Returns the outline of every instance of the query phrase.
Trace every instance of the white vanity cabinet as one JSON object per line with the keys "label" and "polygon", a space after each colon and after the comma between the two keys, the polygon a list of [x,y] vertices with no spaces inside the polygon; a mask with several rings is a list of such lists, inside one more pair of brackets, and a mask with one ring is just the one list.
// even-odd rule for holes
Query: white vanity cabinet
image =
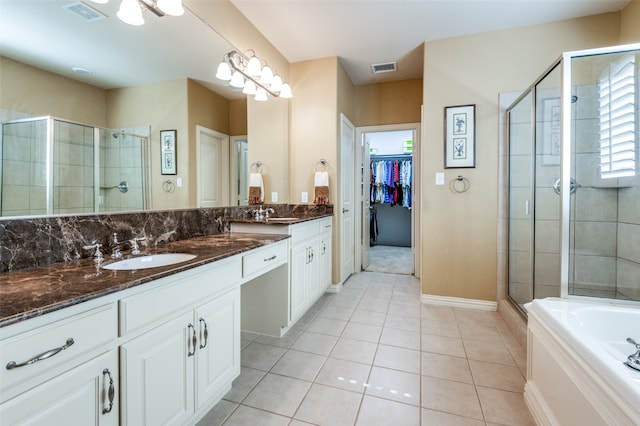
{"label": "white vanity cabinet", "polygon": [[290,230],[292,242],[291,255],[291,321],[295,322],[318,300],[331,284],[331,239],[332,221],[330,217],[293,225]]}
{"label": "white vanity cabinet", "polygon": [[[204,266],[157,282],[153,289],[121,300],[121,327],[130,328],[135,335],[140,329],[145,330],[142,334],[121,345],[122,407],[122,425],[184,424],[189,422],[200,409],[207,410],[230,389],[231,383],[240,373],[240,298],[241,258],[236,256],[208,266]],[[147,324],[153,324],[152,328],[146,331]],[[128,317],[126,323],[122,317]],[[146,316],[139,313],[146,312]]]}
{"label": "white vanity cabinet", "polygon": [[98,306],[94,303],[84,307],[79,305],[1,329],[0,354],[1,363],[0,384],[2,399],[0,406],[0,425],[49,424],[117,425],[119,413],[119,373],[117,352],[114,346],[117,335],[117,319],[115,302]]}
{"label": "white vanity cabinet", "polygon": [[[284,234],[290,234],[289,277],[289,304],[287,308],[288,323],[286,328],[282,328],[282,333],[291,326],[318,300],[331,284],[331,271],[332,217],[322,217],[322,218],[291,224],[243,223],[245,222],[232,223],[232,232],[242,232]],[[270,334],[281,335],[253,327],[246,328],[243,320],[243,329]],[[248,309],[260,309],[257,303]],[[243,291],[243,304],[244,300],[244,289]]]}

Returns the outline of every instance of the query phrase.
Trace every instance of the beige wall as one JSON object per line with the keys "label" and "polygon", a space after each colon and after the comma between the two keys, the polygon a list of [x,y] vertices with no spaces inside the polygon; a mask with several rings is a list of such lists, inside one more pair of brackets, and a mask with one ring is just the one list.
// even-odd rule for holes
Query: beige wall
{"label": "beige wall", "polygon": [[338,167],[337,142],[337,119],[338,115],[337,104],[338,95],[337,86],[338,57],[330,57],[291,64],[290,72],[294,96],[291,100],[289,166],[291,179],[290,186],[291,202],[300,203],[301,192],[309,192],[309,202],[313,201],[313,190],[314,166],[322,158],[328,161],[330,166],[330,202],[335,204],[337,200],[336,174]]}
{"label": "beige wall", "polygon": [[416,123],[421,121],[421,110],[423,89],[422,78],[358,86],[355,89],[355,101],[356,105],[354,123],[359,127],[363,126],[382,125],[405,123]]}
{"label": "beige wall", "polygon": [[[151,135],[150,139],[151,149],[150,157],[151,167],[151,196],[153,209],[165,209],[195,207],[195,199],[190,199],[189,189],[193,180],[189,172],[189,144],[190,136],[187,113],[187,78],[165,82],[126,88],[109,90],[107,95],[108,113],[109,121],[106,126],[111,128],[151,125]],[[160,130],[177,130],[177,176],[161,176],[160,159]],[[184,186],[175,189],[172,193],[163,192],[161,182],[170,178],[175,184],[176,177],[182,177]]]}
{"label": "beige wall", "polygon": [[621,11],[620,28],[620,43],[626,44],[631,43],[636,43],[640,42],[640,0],[631,0],[629,4]]}
{"label": "beige wall", "polygon": [[229,100],[229,136],[240,136],[247,135],[247,101],[246,97],[241,99],[233,100]]}
{"label": "beige wall", "polygon": [[50,115],[84,124],[105,127],[107,118],[106,105],[106,91],[65,77],[0,56],[0,108],[26,113],[36,116]]}
{"label": "beige wall", "polygon": [[[498,93],[524,89],[564,51],[590,48],[617,44],[619,36],[619,13],[601,15],[547,24],[426,42],[424,57],[424,114],[421,158],[423,177],[421,209],[422,290],[424,294],[496,301],[497,264],[498,168]],[[476,104],[476,167],[469,169],[443,169],[443,110],[446,105]],[[459,195],[449,190],[448,183],[458,175],[462,175],[470,180],[471,190]],[[447,186],[436,186],[432,183],[436,172],[445,172]]]}

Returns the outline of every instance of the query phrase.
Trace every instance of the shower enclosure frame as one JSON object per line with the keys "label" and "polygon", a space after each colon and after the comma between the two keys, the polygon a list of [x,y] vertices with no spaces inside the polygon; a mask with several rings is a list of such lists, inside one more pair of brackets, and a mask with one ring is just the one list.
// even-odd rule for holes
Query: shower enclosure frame
{"label": "shower enclosure frame", "polygon": [[[530,125],[530,143],[532,148],[530,162],[531,169],[528,177],[531,184],[530,191],[534,204],[533,210],[535,213],[536,186],[537,136],[539,122],[537,104],[537,85],[558,68],[560,73],[560,129],[561,141],[560,164],[560,213],[559,248],[560,256],[559,297],[564,298],[585,299],[594,300],[593,296],[571,294],[569,290],[571,275],[571,235],[572,219],[571,215],[572,175],[572,97],[572,60],[584,57],[640,51],[640,43],[626,45],[565,52],[557,59],[507,108],[507,140],[511,141],[511,111],[523,101],[527,96],[531,96]],[[534,213],[530,220],[530,242],[529,253],[531,300],[535,299],[535,263],[536,250],[535,230],[536,222]],[[526,313],[522,306],[510,294],[511,281],[510,256],[510,236],[507,236],[506,296],[521,312]],[[507,203],[508,218],[507,235],[512,232],[511,217],[511,142],[507,147],[507,175],[509,179]],[[612,299],[619,303],[629,303],[638,304],[638,300]],[[638,128],[636,128],[636,150],[638,147]],[[636,153],[636,170],[638,170],[638,157]],[[639,101],[640,96],[637,92],[635,102]],[[638,87],[638,78],[636,78],[636,87]],[[640,121],[636,116],[636,124]],[[596,300],[604,300],[601,296]]]}
{"label": "shower enclosure frame", "polygon": [[[143,158],[143,168],[141,177],[143,190],[142,199],[143,210],[151,208],[149,185],[150,179],[150,168],[148,164],[150,152],[150,144],[149,137],[128,132],[100,127],[48,115],[12,120],[1,125],[17,124],[41,121],[46,121],[45,142],[46,149],[45,158],[45,175],[46,179],[45,192],[46,216],[58,214],[64,215],[68,213],[55,213],[54,198],[55,183],[53,178],[54,154],[55,122],[61,122],[93,129],[93,213],[100,213],[99,207],[100,203],[100,190],[105,188],[100,185],[100,132],[104,131],[120,135],[132,136],[143,140],[141,151]],[[0,188],[2,188],[3,170],[3,161],[0,161]],[[4,141],[0,138],[0,147],[4,148]],[[4,128],[0,136],[4,137]],[[0,151],[0,160],[2,157],[2,151]],[[75,214],[82,214],[85,212],[79,212]],[[11,216],[0,216],[2,218]],[[2,207],[0,204],[0,212]]]}

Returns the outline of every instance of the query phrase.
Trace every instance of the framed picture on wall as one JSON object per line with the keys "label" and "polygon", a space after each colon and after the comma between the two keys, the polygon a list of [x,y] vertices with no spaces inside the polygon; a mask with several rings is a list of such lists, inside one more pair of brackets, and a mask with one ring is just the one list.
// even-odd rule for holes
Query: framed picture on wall
{"label": "framed picture on wall", "polygon": [[445,127],[445,168],[471,168],[475,167],[475,104],[467,105],[445,107],[445,115],[444,119]]}
{"label": "framed picture on wall", "polygon": [[161,175],[177,175],[177,158],[176,154],[177,134],[177,130],[160,130],[161,150]]}

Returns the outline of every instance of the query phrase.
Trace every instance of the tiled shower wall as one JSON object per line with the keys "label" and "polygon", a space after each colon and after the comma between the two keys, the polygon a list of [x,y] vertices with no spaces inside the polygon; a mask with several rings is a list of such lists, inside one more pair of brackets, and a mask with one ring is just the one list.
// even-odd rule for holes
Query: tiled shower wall
{"label": "tiled shower wall", "polygon": [[[64,121],[54,120],[53,153],[54,157],[53,166],[53,179],[54,183],[53,196],[53,212],[57,214],[89,213],[94,211],[94,128]],[[45,143],[46,139],[40,142]]]}
{"label": "tiled shower wall", "polygon": [[574,254],[571,258],[570,293],[589,296],[640,299],[640,201],[636,175],[635,186],[625,187],[600,177],[599,158],[599,120],[597,86],[577,86],[574,116],[574,154],[572,168],[574,177],[580,186],[572,198],[571,218],[572,222],[570,243]]}
{"label": "tiled shower wall", "polygon": [[[146,208],[144,191],[145,179],[143,164],[148,161],[145,157],[148,142],[144,139],[133,135],[148,137],[150,133],[150,126],[142,126],[134,128],[121,129],[124,133],[116,133],[119,137],[113,138],[113,132],[101,130],[100,137],[100,185],[98,211],[103,212],[132,211],[142,210]],[[121,181],[126,181],[129,187],[128,191],[124,193],[113,187],[119,185]]]}
{"label": "tiled shower wall", "polygon": [[46,149],[36,141],[46,140],[46,122],[43,120],[35,122],[28,122],[3,125],[2,152],[2,183],[3,187],[1,203],[2,215],[37,215],[46,213]]}

